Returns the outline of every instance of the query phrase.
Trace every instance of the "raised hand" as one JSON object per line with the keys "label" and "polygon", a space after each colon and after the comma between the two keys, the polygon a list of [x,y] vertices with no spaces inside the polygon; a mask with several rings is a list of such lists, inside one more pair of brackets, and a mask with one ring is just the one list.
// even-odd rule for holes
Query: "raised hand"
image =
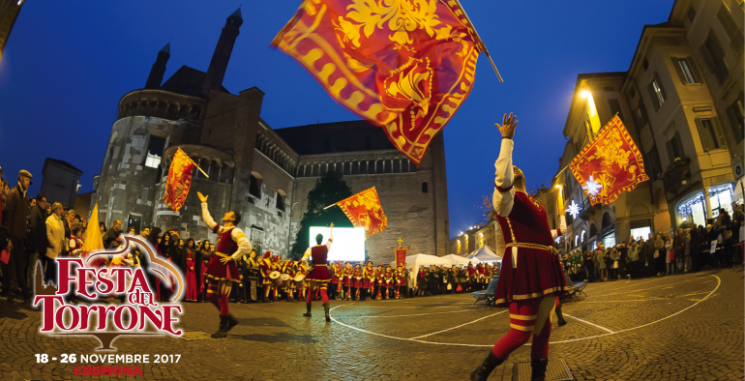
{"label": "raised hand", "polygon": [[197,194],[199,198],[201,203],[205,203],[207,202],[208,196],[205,196],[200,193],[202,192],[197,192]]}
{"label": "raised hand", "polygon": [[511,114],[510,112],[509,117],[505,112],[502,125],[499,124],[495,124],[498,128],[503,137],[503,138],[507,138],[512,139],[514,135],[515,130],[517,126],[518,122],[516,119],[516,115]]}

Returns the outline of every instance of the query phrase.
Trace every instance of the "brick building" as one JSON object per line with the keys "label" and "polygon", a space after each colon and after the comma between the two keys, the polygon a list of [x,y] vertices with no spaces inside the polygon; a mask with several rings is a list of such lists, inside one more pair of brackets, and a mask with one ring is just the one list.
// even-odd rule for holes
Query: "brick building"
{"label": "brick building", "polygon": [[[354,193],[376,186],[389,221],[389,229],[368,239],[366,246],[370,259],[377,262],[390,261],[394,254],[386,248],[398,245],[396,239],[402,237],[412,252],[445,255],[449,237],[444,145],[442,135],[435,138],[419,168],[414,165],[390,143],[382,129],[361,121],[310,125],[274,130],[260,116],[264,93],[255,87],[232,94],[221,85],[234,44],[243,21],[239,9],[227,19],[207,72],[183,66],[163,83],[163,76],[171,53],[168,44],[158,54],[144,88],[128,92],[120,99],[118,117],[112,129],[100,176],[94,178],[96,191],[93,201],[99,204],[99,218],[109,226],[116,218],[139,229],[146,226],[179,229],[182,237],[216,240],[202,223],[197,190],[209,196],[210,211],[216,219],[228,210],[238,210],[243,216],[240,226],[259,251],[271,250],[286,256],[307,206],[306,197],[320,176],[328,171],[339,171]],[[162,203],[167,173],[172,157],[179,147],[208,173],[209,179],[195,170],[190,195],[180,213],[174,213]]]}

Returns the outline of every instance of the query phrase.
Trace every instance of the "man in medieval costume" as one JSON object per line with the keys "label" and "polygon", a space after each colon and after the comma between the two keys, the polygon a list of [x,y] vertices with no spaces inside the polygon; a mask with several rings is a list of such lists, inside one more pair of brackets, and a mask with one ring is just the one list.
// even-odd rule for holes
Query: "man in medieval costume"
{"label": "man in medieval costume", "polygon": [[[323,235],[319,234],[315,237],[317,245],[307,249],[304,255],[303,261],[311,260],[312,264],[312,268],[306,279],[311,284],[310,289],[319,287],[324,307],[326,323],[331,321],[329,313],[330,309],[330,304],[327,292],[327,284],[331,281],[332,277],[328,267],[328,253],[333,240],[333,224],[331,222],[329,236],[326,244],[322,244],[323,240]],[[302,316],[311,317],[312,292],[308,292],[306,303],[307,312]]]}
{"label": "man in medieval costume", "polygon": [[212,232],[219,235],[215,255],[211,257],[205,276],[209,279],[208,299],[220,312],[220,323],[219,330],[212,335],[213,338],[223,338],[227,336],[227,332],[239,323],[229,312],[228,296],[234,283],[240,283],[240,273],[237,266],[237,261],[252,250],[252,246],[243,231],[235,225],[241,222],[241,215],[235,211],[229,211],[223,215],[222,225],[215,223],[208,210],[207,197],[198,192],[198,196],[201,202],[202,216],[205,223]]}
{"label": "man in medieval costume", "polygon": [[548,361],[549,341],[551,330],[551,321],[557,297],[566,292],[567,288],[559,261],[551,252],[555,236],[563,232],[549,229],[546,209],[526,193],[524,173],[517,167],[512,165],[513,137],[518,122],[515,116],[505,114],[502,125],[497,124],[502,136],[500,155],[495,163],[496,171],[493,203],[501,229],[504,233],[506,248],[496,295],[496,305],[509,306],[511,330],[495,344],[482,364],[471,372],[471,381],[485,381],[495,367],[502,364],[512,352],[532,338],[531,355],[532,381],[544,381]]}

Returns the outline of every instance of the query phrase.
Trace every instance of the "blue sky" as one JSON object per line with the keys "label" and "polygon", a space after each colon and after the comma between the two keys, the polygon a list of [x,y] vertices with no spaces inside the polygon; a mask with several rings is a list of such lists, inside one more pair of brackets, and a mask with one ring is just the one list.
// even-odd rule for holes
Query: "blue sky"
{"label": "blue sky", "polygon": [[[261,116],[272,128],[359,119],[332,100],[315,80],[288,56],[269,47],[269,42],[293,15],[300,1],[206,1],[184,0],[72,1],[27,1],[18,18],[0,62],[0,162],[7,180],[14,181],[18,170],[27,169],[37,176],[30,194],[38,193],[44,159],[50,157],[67,161],[83,171],[81,192],[92,190],[92,177],[99,173],[120,97],[129,91],[143,87],[158,51],[171,40],[171,53],[166,78],[183,64],[205,71],[226,18],[241,5],[244,20],[223,85],[233,93],[255,86],[266,92]],[[666,21],[674,0],[576,1],[509,1],[461,0],[506,81],[501,85],[484,55],[479,59],[475,84],[468,99],[445,129],[450,223],[452,236],[484,218],[475,206],[493,190],[494,161],[498,155],[500,136],[493,124],[501,121],[503,113],[515,112],[520,122],[516,135],[514,161],[525,171],[529,190],[548,182],[557,170],[565,141],[562,133],[576,80],[579,73],[627,71],[644,24],[656,24]]]}

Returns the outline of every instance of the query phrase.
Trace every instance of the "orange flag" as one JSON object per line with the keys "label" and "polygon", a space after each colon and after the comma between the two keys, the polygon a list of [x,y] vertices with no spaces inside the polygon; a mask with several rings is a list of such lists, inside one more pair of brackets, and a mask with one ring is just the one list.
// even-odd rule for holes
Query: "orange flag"
{"label": "orange flag", "polygon": [[629,192],[635,189],[639,183],[649,180],[644,170],[643,157],[623,124],[620,118],[616,115],[600,130],[598,135],[569,163],[570,170],[584,190],[593,206],[598,203],[608,205],[616,201],[622,192]]}
{"label": "orange flag", "polygon": [[469,94],[474,81],[476,64],[482,45],[456,0],[305,0],[295,15],[273,40],[272,44],[294,58],[310,72],[334,99],[356,114],[373,124],[383,127],[390,141],[415,164],[419,165],[433,137],[443,129]]}
{"label": "orange flag", "polygon": [[191,186],[194,162],[179,148],[173,158],[169,171],[163,200],[164,204],[168,206],[176,213],[183,207]]}
{"label": "orange flag", "polygon": [[388,224],[387,218],[384,213],[375,186],[336,203],[344,212],[354,226],[366,228],[366,237],[370,237],[385,230]]}

